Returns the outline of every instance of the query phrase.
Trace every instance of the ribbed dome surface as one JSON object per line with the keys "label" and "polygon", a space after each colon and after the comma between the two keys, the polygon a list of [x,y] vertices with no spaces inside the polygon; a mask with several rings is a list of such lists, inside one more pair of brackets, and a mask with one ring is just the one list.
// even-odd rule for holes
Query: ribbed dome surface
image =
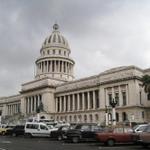
{"label": "ribbed dome surface", "polygon": [[70,49],[67,41],[60,33],[59,30],[59,26],[56,24],[54,24],[53,27],[53,31],[51,35],[46,38],[43,44],[43,47],[52,47],[56,46],[63,47],[69,49]]}

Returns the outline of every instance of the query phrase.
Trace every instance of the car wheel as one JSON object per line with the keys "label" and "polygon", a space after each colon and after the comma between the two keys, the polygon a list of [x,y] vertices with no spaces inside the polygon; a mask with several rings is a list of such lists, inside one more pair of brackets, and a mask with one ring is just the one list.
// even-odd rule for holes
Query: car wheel
{"label": "car wheel", "polygon": [[27,133],[26,132],[25,137],[30,138],[32,137],[31,133]]}
{"label": "car wheel", "polygon": [[146,143],[142,143],[142,146],[145,148],[149,147],[148,146],[148,144]]}
{"label": "car wheel", "polygon": [[72,137],[72,142],[74,143],[78,143],[79,141],[79,137]]}
{"label": "car wheel", "polygon": [[5,135],[5,132],[3,130],[1,134],[4,135]]}
{"label": "car wheel", "polygon": [[114,146],[115,145],[115,141],[113,139],[109,139],[107,142],[107,145],[110,146]]}
{"label": "car wheel", "polygon": [[57,139],[59,140],[57,141],[61,141],[62,140],[62,136],[60,134]]}

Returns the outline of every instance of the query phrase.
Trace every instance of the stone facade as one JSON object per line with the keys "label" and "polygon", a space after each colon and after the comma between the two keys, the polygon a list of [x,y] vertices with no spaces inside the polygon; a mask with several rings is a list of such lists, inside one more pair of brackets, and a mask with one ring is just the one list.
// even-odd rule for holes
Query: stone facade
{"label": "stone facade", "polygon": [[75,62],[73,60],[70,56],[71,51],[68,44],[67,40],[60,34],[59,27],[56,23],[53,27],[53,30],[50,36],[46,38],[44,42],[40,51],[40,57],[35,61],[36,67],[36,72],[35,79],[27,83],[22,84],[22,88],[19,95],[12,96],[8,97],[0,97],[0,110],[2,114],[3,119],[13,118],[15,114],[16,115],[20,115],[26,118],[33,116],[36,116],[38,107],[42,104],[43,108],[41,115],[43,115],[50,119],[54,119],[59,121],[76,122],[92,122],[105,123],[106,119],[105,115],[107,110],[109,116],[109,123],[112,119],[112,109],[109,102],[113,99],[117,100],[116,113],[116,118],[117,122],[150,122],[150,101],[147,97],[147,95],[144,91],[141,81],[141,77],[146,74],[150,74],[150,69],[141,69],[135,66],[124,66],[111,69],[103,72],[97,75],[81,79],[74,80],[74,72],[73,70]]}

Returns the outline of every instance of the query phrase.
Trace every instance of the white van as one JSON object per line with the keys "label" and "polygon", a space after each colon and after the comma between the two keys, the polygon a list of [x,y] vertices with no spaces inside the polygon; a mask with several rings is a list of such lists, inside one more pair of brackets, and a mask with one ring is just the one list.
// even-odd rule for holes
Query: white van
{"label": "white van", "polygon": [[25,127],[25,136],[30,137],[50,137],[50,132],[53,130],[49,128],[46,124],[39,122],[26,122]]}

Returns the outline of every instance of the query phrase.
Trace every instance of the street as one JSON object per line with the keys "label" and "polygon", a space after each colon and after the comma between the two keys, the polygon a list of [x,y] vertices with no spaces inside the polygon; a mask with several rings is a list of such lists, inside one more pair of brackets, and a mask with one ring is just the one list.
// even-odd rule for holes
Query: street
{"label": "street", "polygon": [[117,145],[113,147],[107,147],[101,144],[97,143],[80,143],[76,144],[70,143],[66,143],[57,141],[47,138],[32,138],[18,137],[14,137],[0,136],[0,150],[51,150],[49,149],[54,150],[137,150],[144,149],[142,146],[138,145]]}

